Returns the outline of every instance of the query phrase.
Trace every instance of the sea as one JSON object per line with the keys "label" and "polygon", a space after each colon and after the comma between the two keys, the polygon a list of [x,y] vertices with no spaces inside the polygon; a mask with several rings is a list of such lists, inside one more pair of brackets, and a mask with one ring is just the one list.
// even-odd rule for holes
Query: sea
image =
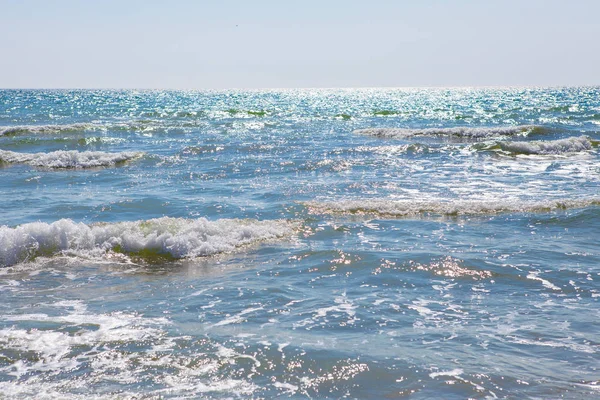
{"label": "sea", "polygon": [[484,88],[311,89],[192,91],[138,90],[0,90],[0,399],[191,399],[205,398],[382,399],[543,399],[600,397],[600,87],[494,87]]}

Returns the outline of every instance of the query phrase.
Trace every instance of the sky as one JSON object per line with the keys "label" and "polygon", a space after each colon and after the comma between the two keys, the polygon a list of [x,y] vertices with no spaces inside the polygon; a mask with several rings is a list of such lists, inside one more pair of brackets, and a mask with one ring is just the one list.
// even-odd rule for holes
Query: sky
{"label": "sky", "polygon": [[190,89],[348,87],[543,86],[600,85],[600,0],[321,0],[245,0],[98,0],[0,0],[0,88],[153,88]]}

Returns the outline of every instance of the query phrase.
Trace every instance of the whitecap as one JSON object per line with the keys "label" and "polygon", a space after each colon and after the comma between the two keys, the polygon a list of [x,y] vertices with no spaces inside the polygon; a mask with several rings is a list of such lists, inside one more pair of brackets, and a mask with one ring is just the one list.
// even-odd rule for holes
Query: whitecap
{"label": "whitecap", "polygon": [[461,127],[439,128],[370,128],[355,130],[354,133],[363,135],[386,138],[404,138],[416,136],[444,136],[464,138],[485,138],[503,136],[515,136],[519,135],[524,136],[536,131],[539,131],[543,128],[533,125],[519,125],[521,126],[489,127]]}
{"label": "whitecap", "polygon": [[556,291],[560,291],[561,289],[560,288],[549,281],[538,276],[540,272],[531,272],[527,275],[527,279],[533,280],[541,282],[542,285],[547,288]]}
{"label": "whitecap", "polygon": [[457,369],[446,371],[433,372],[428,375],[432,378],[435,378],[441,376],[458,377],[464,373],[465,372],[461,369],[457,368]]}
{"label": "whitecap", "polygon": [[106,129],[105,125],[98,123],[74,123],[72,124],[58,124],[36,125],[0,126],[0,136],[5,135],[14,135],[30,133],[37,134],[45,134],[65,132],[89,131]]}
{"label": "whitecap", "polygon": [[581,136],[557,140],[549,141],[530,141],[532,142],[520,141],[502,142],[498,143],[501,150],[514,154],[537,155],[554,155],[590,151],[593,147],[593,142],[586,136]]}
{"label": "whitecap", "polygon": [[600,198],[577,199],[532,201],[516,199],[474,200],[424,200],[412,199],[400,200],[378,199],[345,200],[326,202],[310,201],[302,203],[307,207],[309,212],[315,214],[339,214],[362,215],[373,215],[387,217],[407,217],[428,214],[452,216],[463,215],[480,215],[504,213],[539,212],[549,212],[559,210],[590,207],[600,205]]}
{"label": "whitecap", "polygon": [[220,253],[231,252],[243,246],[263,241],[286,237],[292,234],[295,224],[291,222],[280,220],[265,221],[230,219],[211,221],[204,218],[190,219],[164,217],[143,221],[91,224],[77,223],[69,219],[63,219],[50,223],[37,222],[24,224],[16,227],[0,226],[0,266],[13,265],[39,256],[70,255],[94,258],[102,258],[114,252],[118,252],[150,259],[158,257],[179,259],[214,255]]}
{"label": "whitecap", "polygon": [[22,153],[4,150],[0,150],[0,163],[15,164],[28,164],[36,167],[57,169],[76,168],[74,169],[86,168],[109,167],[141,157],[145,153],[137,152],[127,152],[113,153],[97,151],[85,151],[81,152],[73,150],[62,150],[46,153]]}
{"label": "whitecap", "polygon": [[34,134],[33,135],[67,133],[76,133],[113,130],[118,131],[137,131],[142,132],[153,131],[159,129],[194,127],[198,125],[193,122],[187,123],[177,123],[171,124],[158,120],[129,120],[127,121],[106,121],[102,122],[98,121],[77,123],[63,124],[28,125],[0,126],[0,136],[12,136]]}

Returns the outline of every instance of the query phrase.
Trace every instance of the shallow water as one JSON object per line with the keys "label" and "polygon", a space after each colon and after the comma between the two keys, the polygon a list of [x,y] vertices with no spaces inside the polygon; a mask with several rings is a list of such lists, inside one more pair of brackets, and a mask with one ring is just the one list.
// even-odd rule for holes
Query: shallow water
{"label": "shallow water", "polygon": [[9,399],[42,396],[53,398],[308,398],[590,398],[600,393],[599,366],[600,230],[599,156],[600,88],[492,88],[488,89],[392,89],[178,92],[164,91],[0,91],[0,305],[0,392]]}

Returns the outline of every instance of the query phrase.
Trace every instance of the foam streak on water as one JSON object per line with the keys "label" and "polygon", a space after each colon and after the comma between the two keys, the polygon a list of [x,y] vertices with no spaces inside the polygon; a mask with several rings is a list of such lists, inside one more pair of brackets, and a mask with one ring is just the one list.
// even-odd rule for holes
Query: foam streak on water
{"label": "foam streak on water", "polygon": [[104,91],[0,90],[0,397],[9,399],[270,398],[595,398],[600,391],[597,368],[600,349],[600,245],[600,164],[599,143],[600,89],[592,88],[384,89],[217,91]]}

